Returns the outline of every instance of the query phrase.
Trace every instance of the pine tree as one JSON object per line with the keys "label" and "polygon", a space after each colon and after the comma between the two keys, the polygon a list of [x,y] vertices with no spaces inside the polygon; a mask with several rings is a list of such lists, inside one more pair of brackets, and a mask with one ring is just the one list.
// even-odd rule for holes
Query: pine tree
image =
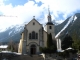
{"label": "pine tree", "polygon": [[47,48],[51,48],[49,47],[53,46],[53,42],[51,33],[47,35]]}
{"label": "pine tree", "polygon": [[77,32],[74,32],[72,36],[74,43],[73,42],[72,47],[76,50],[80,51],[80,39],[78,37]]}
{"label": "pine tree", "polygon": [[53,41],[51,33],[49,34],[47,34],[47,47],[41,48],[43,47],[40,47],[40,51],[44,53],[49,53],[47,54],[55,53],[57,49],[56,45],[53,43]]}
{"label": "pine tree", "polygon": [[67,48],[72,47],[72,45],[73,41],[71,36],[67,34],[64,38],[62,42],[62,49],[66,49]]}
{"label": "pine tree", "polygon": [[53,41],[51,33],[48,35],[47,42],[47,49],[49,52],[50,53],[55,53],[57,49],[56,45],[53,43]]}

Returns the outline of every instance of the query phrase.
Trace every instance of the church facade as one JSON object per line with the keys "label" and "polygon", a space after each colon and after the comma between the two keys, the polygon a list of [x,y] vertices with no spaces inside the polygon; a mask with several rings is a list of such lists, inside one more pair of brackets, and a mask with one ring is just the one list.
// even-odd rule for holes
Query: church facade
{"label": "church facade", "polygon": [[[48,20],[48,21],[45,26],[44,28],[43,25],[38,22],[35,18],[34,16],[33,18],[29,23],[25,25],[24,30],[21,35],[21,39],[20,40],[18,49],[18,53],[27,54],[39,54],[40,52],[39,47],[47,47],[47,34],[51,34],[50,33],[52,34],[52,38],[55,39],[54,25],[51,20],[51,16],[49,11],[47,18]],[[44,29],[45,29],[45,30],[44,31]]]}

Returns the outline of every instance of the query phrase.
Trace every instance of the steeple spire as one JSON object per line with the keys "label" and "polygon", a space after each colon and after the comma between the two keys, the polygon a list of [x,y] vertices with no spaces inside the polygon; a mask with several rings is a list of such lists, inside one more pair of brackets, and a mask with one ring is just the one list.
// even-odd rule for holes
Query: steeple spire
{"label": "steeple spire", "polygon": [[48,17],[50,15],[49,4],[48,6]]}
{"label": "steeple spire", "polygon": [[49,8],[49,4],[48,6],[48,22],[51,22],[51,17]]}

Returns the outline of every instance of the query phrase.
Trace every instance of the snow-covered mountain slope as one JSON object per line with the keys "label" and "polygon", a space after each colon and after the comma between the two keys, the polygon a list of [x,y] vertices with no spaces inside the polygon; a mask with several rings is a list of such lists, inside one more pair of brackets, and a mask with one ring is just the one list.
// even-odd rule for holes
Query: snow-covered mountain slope
{"label": "snow-covered mountain slope", "polygon": [[23,31],[24,25],[25,24],[20,24],[22,25],[16,25],[13,27],[8,28],[12,30],[9,32],[9,36],[10,35],[14,34],[12,33],[16,34],[20,32],[22,29]]}
{"label": "snow-covered mountain slope", "polygon": [[[15,25],[13,26],[13,25],[5,29],[7,29],[1,32],[0,32],[0,42],[6,42],[10,40],[14,40],[17,41],[17,39],[20,39],[20,37],[19,36],[20,36],[20,34],[23,30],[24,29],[25,23],[19,25]],[[18,36],[18,38],[14,36]],[[19,36],[18,36],[19,35]]]}
{"label": "snow-covered mountain slope", "polygon": [[[76,14],[68,18],[61,24],[55,27],[55,30],[56,34],[55,38],[59,38],[63,39],[65,37],[66,33],[67,33],[73,37],[74,38],[75,33],[78,39],[80,39],[80,13],[76,13]],[[57,32],[56,33],[56,31],[57,31]]]}
{"label": "snow-covered mountain slope", "polygon": [[58,31],[58,34],[54,37],[56,38],[68,27],[70,23],[74,23],[74,21],[78,18],[75,16],[71,16],[71,17],[66,24],[62,29],[59,33]]}

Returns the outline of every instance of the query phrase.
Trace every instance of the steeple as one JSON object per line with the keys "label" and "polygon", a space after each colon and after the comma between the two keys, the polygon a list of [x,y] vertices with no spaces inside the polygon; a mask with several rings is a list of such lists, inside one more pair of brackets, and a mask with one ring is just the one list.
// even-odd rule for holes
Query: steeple
{"label": "steeple", "polygon": [[48,22],[51,22],[51,17],[49,7],[48,5]]}
{"label": "steeple", "polygon": [[46,25],[45,29],[46,27],[46,31],[49,35],[51,33],[53,41],[55,39],[54,26],[53,22],[51,21],[51,17],[49,7],[48,8],[48,14],[47,19],[48,17],[48,23],[47,21]]}

